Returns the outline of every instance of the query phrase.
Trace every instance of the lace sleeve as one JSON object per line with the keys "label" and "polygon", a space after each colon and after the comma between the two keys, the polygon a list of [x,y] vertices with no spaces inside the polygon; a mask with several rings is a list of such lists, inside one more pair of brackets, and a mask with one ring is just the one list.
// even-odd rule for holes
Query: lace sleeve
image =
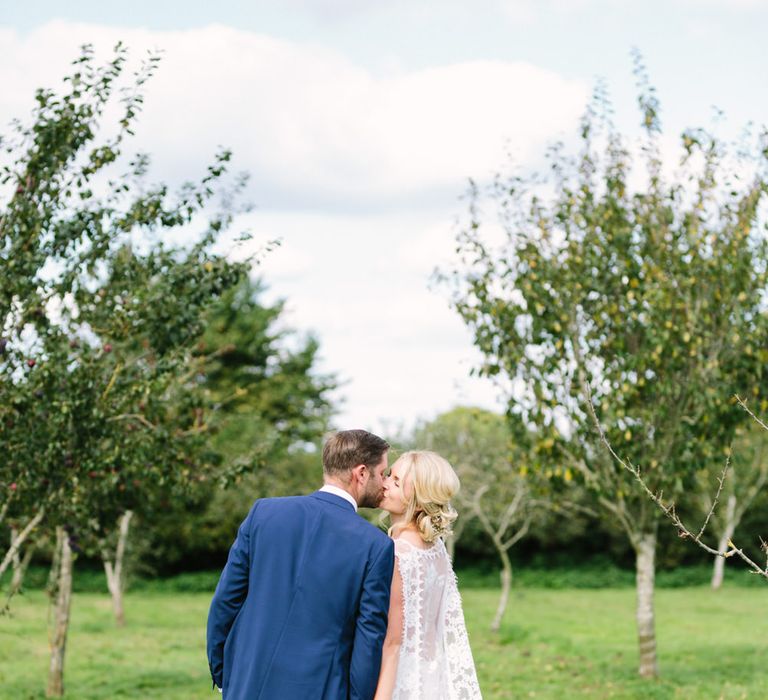
{"label": "lace sleeve", "polygon": [[395,543],[395,554],[403,588],[403,628],[395,689],[391,700],[480,700],[481,696],[471,652],[455,576],[443,543],[439,540],[430,547],[420,547],[399,538]]}
{"label": "lace sleeve", "polygon": [[452,571],[446,586],[443,614],[443,635],[446,657],[450,679],[450,700],[476,700],[482,697],[478,682],[465,623],[459,591],[455,575]]}
{"label": "lace sleeve", "polygon": [[402,645],[407,653],[417,653],[419,644],[419,608],[418,603],[420,596],[420,584],[418,550],[415,546],[403,539],[394,540],[396,564],[401,578],[404,603],[402,619],[403,624],[402,635]]}

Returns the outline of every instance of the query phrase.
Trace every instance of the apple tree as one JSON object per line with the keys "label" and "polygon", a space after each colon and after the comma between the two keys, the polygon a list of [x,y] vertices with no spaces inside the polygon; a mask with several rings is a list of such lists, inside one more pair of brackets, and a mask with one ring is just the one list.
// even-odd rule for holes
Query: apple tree
{"label": "apple tree", "polygon": [[[664,167],[658,99],[638,58],[636,66],[642,135],[634,144],[613,125],[608,97],[599,88],[580,126],[580,151],[573,153],[560,144],[549,150],[549,170],[541,175],[501,175],[487,188],[472,186],[469,220],[457,238],[461,261],[453,271],[453,305],[474,334],[474,342],[484,355],[481,373],[508,387],[509,411],[519,415],[536,432],[541,463],[568,467],[591,493],[607,520],[623,530],[636,553],[637,623],[641,677],[657,675],[653,590],[659,510],[608,452],[597,426],[626,462],[640,467],[651,490],[672,499],[690,487],[698,470],[722,461],[738,427],[748,419],[731,398],[737,393],[760,402],[767,398],[768,318],[765,312],[768,254],[763,217],[768,184],[768,144],[764,134],[748,139],[735,150],[707,129],[689,129],[681,135],[682,164],[676,173]],[[499,247],[489,242],[487,229],[501,224],[505,234]]]}
{"label": "apple tree", "polygon": [[[0,438],[0,513],[15,523],[17,534],[1,564],[5,567],[35,528],[44,528],[56,537],[49,696],[63,695],[63,670],[70,602],[73,559],[78,550],[104,538],[126,510],[140,511],[161,496],[179,493],[207,478],[206,432],[213,405],[197,380],[204,357],[194,351],[204,328],[205,309],[247,274],[250,261],[234,263],[213,248],[236,214],[229,203],[244,180],[223,184],[231,154],[222,150],[199,179],[172,191],[166,184],[147,184],[148,157],[141,155],[126,159],[123,152],[141,111],[143,86],[157,67],[157,56],[151,54],[132,75],[126,76],[128,52],[119,44],[107,63],[97,61],[90,46],[84,47],[60,91],[38,89],[30,124],[15,123],[10,136],[3,140],[0,216]],[[171,233],[183,230],[187,242],[173,243]]]}

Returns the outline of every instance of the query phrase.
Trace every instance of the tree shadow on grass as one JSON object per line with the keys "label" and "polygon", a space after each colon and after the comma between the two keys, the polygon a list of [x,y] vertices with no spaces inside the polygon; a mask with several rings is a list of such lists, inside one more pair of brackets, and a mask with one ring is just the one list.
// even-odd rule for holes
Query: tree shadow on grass
{"label": "tree shadow on grass", "polygon": [[[712,698],[733,699],[754,696],[746,694],[755,689],[755,684],[764,678],[764,652],[752,644],[738,645],[728,645],[716,650],[710,645],[692,645],[674,655],[664,653],[663,646],[659,654],[659,666],[660,674],[657,679],[647,680],[639,678],[634,660],[626,658],[617,658],[615,665],[597,670],[602,677],[600,682],[581,686],[582,691],[595,698],[625,698],[629,700],[708,700]],[[768,697],[768,682],[766,682],[766,694],[759,697]]]}
{"label": "tree shadow on grass", "polygon": [[703,674],[711,679],[714,671],[722,683],[748,684],[754,681],[765,678],[765,648],[754,644],[725,644],[715,649],[711,643],[706,645],[695,645],[685,646],[684,653],[671,656],[661,653],[660,664],[663,675],[680,683],[693,684],[699,682]]}
{"label": "tree shadow on grass", "polygon": [[67,696],[84,700],[106,700],[112,698],[189,698],[211,688],[207,676],[186,674],[177,670],[167,670],[157,669],[137,670],[114,674],[95,683],[81,683],[78,688],[70,684]]}
{"label": "tree shadow on grass", "polygon": [[503,646],[530,640],[530,629],[521,625],[509,623],[503,623],[498,633],[496,634],[495,639],[499,645]]}

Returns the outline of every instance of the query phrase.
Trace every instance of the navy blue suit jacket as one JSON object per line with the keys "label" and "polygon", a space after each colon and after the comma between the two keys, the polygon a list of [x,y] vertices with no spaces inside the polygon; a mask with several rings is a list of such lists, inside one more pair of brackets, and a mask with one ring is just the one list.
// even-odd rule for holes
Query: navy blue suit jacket
{"label": "navy blue suit jacket", "polygon": [[307,496],[258,500],[240,527],[214,595],[208,616],[207,651],[213,682],[223,689],[224,700],[371,700],[376,689],[386,628],[394,560],[393,543],[385,534],[356,514],[352,505],[340,497],[323,491]]}

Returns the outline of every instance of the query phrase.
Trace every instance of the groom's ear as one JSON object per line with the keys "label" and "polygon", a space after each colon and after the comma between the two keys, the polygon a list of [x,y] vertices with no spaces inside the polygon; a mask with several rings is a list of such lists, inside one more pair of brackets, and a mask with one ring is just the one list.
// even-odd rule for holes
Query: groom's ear
{"label": "groom's ear", "polygon": [[358,482],[362,482],[364,479],[364,472],[367,472],[367,468],[365,464],[361,464],[356,466],[352,469],[352,473],[353,481]]}

